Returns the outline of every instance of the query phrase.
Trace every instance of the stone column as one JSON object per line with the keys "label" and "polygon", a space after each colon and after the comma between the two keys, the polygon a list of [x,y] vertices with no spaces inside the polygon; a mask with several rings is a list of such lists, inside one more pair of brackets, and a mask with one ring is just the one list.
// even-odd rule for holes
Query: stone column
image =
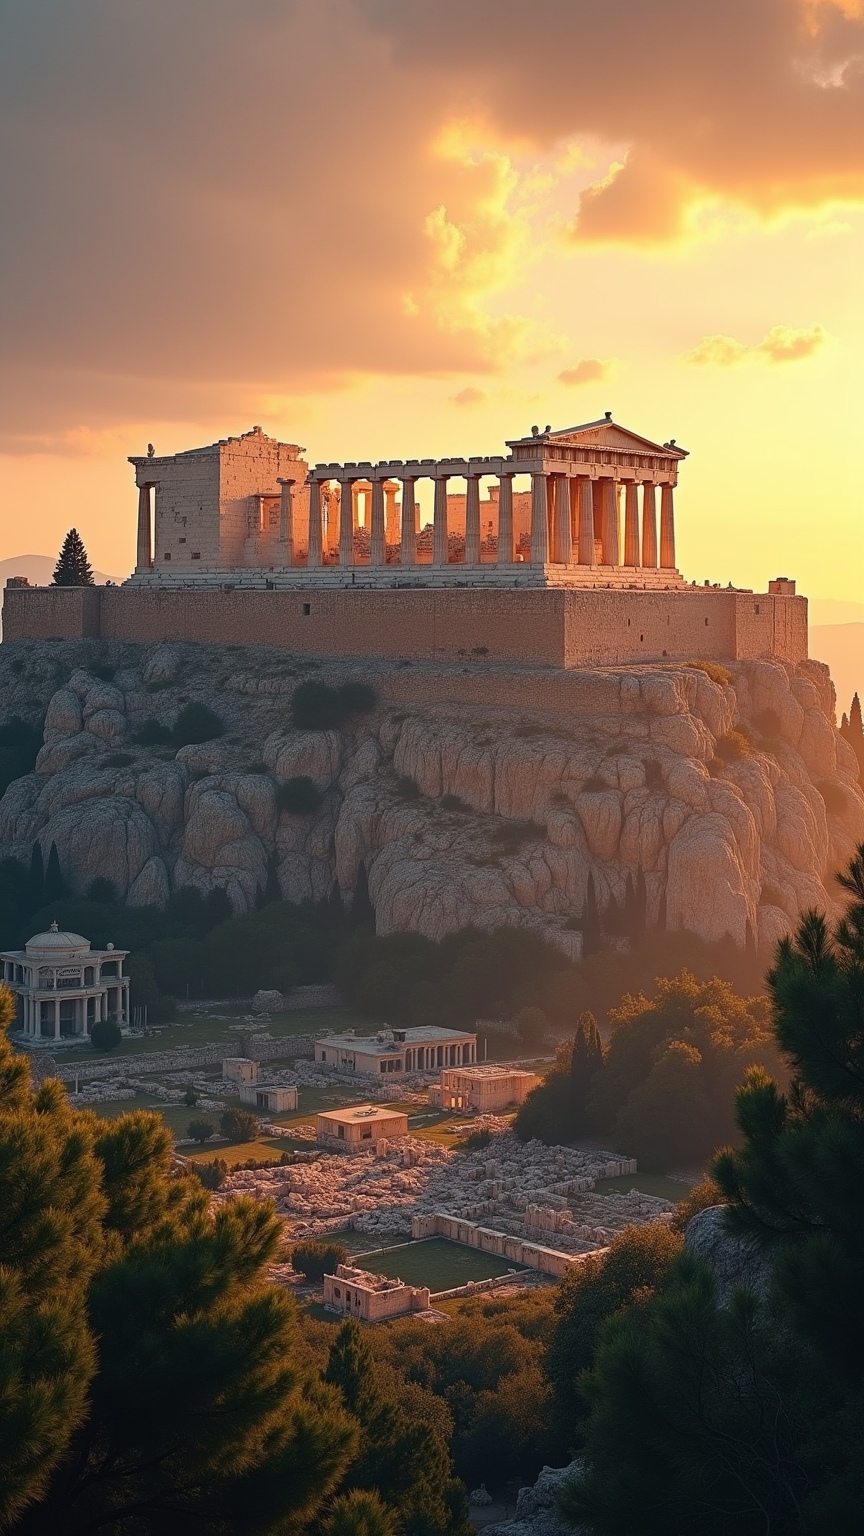
{"label": "stone column", "polygon": [[594,483],[589,477],[579,477],[576,483],[578,487],[578,564],[591,567],[595,565],[594,514]]}
{"label": "stone column", "polygon": [[382,481],[376,479],[372,484],[371,495],[370,558],[370,565],[376,567],[384,567],[386,558],[385,541],[384,486]]}
{"label": "stone column", "polygon": [[465,564],[474,566],[480,564],[480,476],[472,474],[466,477],[466,514],[465,537]]}
{"label": "stone column", "polygon": [[603,564],[615,567],[620,565],[619,544],[617,482],[610,478],[605,478],[600,481],[602,489],[603,520],[602,524],[603,556]]}
{"label": "stone column", "polygon": [[447,491],[449,475],[438,473],[434,478],[433,548],[433,565],[439,567],[447,565],[449,557]]}
{"label": "stone column", "polygon": [[138,509],[137,547],[136,570],[141,571],[151,569],[153,565],[153,556],[151,532],[151,485],[146,485],[139,488]]}
{"label": "stone column", "polygon": [[55,1040],[60,1040],[60,1001],[59,997],[55,996],[54,1001],[54,1036]]}
{"label": "stone column", "polygon": [[497,565],[512,564],[514,560],[513,507],[513,474],[501,474],[499,478],[497,553]]}
{"label": "stone column", "polygon": [[661,488],[660,545],[660,567],[664,569],[674,569],[676,565],[675,544],[673,487],[671,483],[664,483]]}
{"label": "stone column", "polygon": [[385,544],[389,546],[396,545],[400,541],[399,524],[399,510],[396,500],[398,485],[396,481],[388,480],[382,483],[385,499]]}
{"label": "stone column", "polygon": [[638,567],[640,560],[638,492],[636,481],[627,481],[625,487],[625,523],[624,546],[624,565],[628,567]]}
{"label": "stone column", "polygon": [[573,557],[570,494],[570,477],[566,475],[555,476],[554,485],[554,527],[555,533],[553,558],[558,562],[567,565],[571,565]]}
{"label": "stone column", "polygon": [[655,487],[653,481],[644,481],[643,486],[642,527],[642,566],[651,569],[657,568],[658,558]]}
{"label": "stone column", "polygon": [[340,481],[339,558],[339,565],[347,567],[354,565],[354,501],[352,480]]}
{"label": "stone column", "polygon": [[321,485],[317,479],[310,479],[308,483],[309,497],[309,523],[307,565],[311,567],[320,567],[324,564],[321,516]]}
{"label": "stone column", "polygon": [[549,558],[548,505],[548,475],[544,472],[532,473],[532,499],[530,560],[532,565],[545,565]]}
{"label": "stone column", "polygon": [[295,480],[288,478],[279,478],[278,482],[281,488],[280,505],[279,542],[285,565],[289,566],[293,565],[294,557],[293,504],[292,490]]}
{"label": "stone column", "polygon": [[416,530],[415,478],[402,478],[402,505],[400,561],[402,566],[415,566],[417,559]]}

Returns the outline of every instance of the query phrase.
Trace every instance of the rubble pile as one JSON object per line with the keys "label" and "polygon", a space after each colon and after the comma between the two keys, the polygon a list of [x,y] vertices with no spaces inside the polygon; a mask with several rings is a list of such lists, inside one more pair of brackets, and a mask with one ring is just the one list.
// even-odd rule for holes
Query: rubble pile
{"label": "rubble pile", "polygon": [[230,1176],[213,1198],[223,1200],[242,1194],[275,1201],[295,1237],[352,1229],[376,1237],[411,1236],[412,1217],[442,1213],[474,1221],[536,1243],[541,1234],[546,1245],[570,1253],[585,1253],[604,1245],[627,1225],[669,1219],[672,1203],[637,1192],[595,1192],[595,1181],[635,1170],[633,1165],[606,1151],[588,1151],[520,1142],[510,1133],[503,1133],[488,1146],[472,1151],[452,1150],[413,1136],[382,1142],[373,1150],[353,1156],[322,1154],[315,1161],[286,1167],[240,1170]]}

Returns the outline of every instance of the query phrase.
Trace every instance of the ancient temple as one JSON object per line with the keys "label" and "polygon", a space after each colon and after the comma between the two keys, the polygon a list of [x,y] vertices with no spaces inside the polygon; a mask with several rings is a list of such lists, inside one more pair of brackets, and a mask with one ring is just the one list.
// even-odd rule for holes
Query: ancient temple
{"label": "ancient temple", "polygon": [[[137,560],[132,585],[170,587],[222,584],[231,576],[244,586],[280,587],[531,586],[600,586],[665,589],[682,585],[675,557],[674,492],[684,451],[672,441],[659,445],[614,422],[609,412],[602,419],[559,431],[537,430],[505,444],[509,451],[501,456],[307,464],[298,445],[276,442],[256,428],[240,437],[166,457],[132,457],[139,494]],[[424,479],[433,482],[433,515],[422,525],[416,487]]]}

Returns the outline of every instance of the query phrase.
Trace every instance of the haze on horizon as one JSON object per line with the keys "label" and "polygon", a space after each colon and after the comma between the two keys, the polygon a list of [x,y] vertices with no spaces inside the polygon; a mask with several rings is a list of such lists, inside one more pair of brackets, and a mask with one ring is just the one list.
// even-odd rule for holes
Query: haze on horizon
{"label": "haze on horizon", "polygon": [[305,445],[311,460],[491,453],[535,422],[561,427],[611,411],[638,431],[688,447],[679,500],[679,564],[687,577],[759,586],[784,573],[815,597],[861,601],[864,546],[859,455],[864,343],[864,0],[536,0],[530,12],[513,0],[159,0],[144,7],[99,0],[8,0],[0,15],[3,247],[0,259],[2,557],[53,552],[75,522],[97,567],[123,575],[134,561],[135,493],[127,453],[178,451],[252,426]]}

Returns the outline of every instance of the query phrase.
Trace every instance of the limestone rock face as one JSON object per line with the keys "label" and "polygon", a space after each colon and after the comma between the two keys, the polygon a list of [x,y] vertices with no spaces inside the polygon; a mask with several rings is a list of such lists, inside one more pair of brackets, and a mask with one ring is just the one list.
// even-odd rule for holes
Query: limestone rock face
{"label": "limestone rock face", "polygon": [[714,1276],[718,1301],[721,1306],[727,1305],[736,1287],[746,1286],[762,1297],[766,1296],[770,1279],[770,1264],[766,1256],[751,1239],[727,1232],[725,1225],[725,1207],[715,1206],[701,1211],[688,1223],[685,1233],[685,1248],[709,1266]]}
{"label": "limestone rock face", "polygon": [[564,1468],[543,1467],[534,1485],[518,1490],[515,1520],[484,1526],[486,1536],[578,1536],[583,1527],[575,1527],[564,1520],[558,1511],[558,1500],[568,1483],[577,1480],[583,1471],[583,1463],[577,1459]]}
{"label": "limestone rock face", "polygon": [[[290,693],[309,667],[276,650],[192,645],[83,642],[18,648],[0,648],[0,716],[44,712],[44,741],[33,772],[10,785],[0,803],[0,854],[28,860],[35,839],[46,854],[56,841],[64,876],[76,892],[102,874],[133,904],[160,903],[185,883],[205,893],[221,886],[238,912],[250,910],[270,877],[289,901],[324,899],[336,883],[349,900],[363,863],[380,933],[412,928],[434,938],[466,924],[527,926],[547,936],[568,956],[577,956],[581,939],[571,920],[583,911],[590,876],[600,907],[624,898],[628,877],[644,876],[649,921],[743,944],[749,933],[771,946],[809,905],[839,911],[833,873],[864,837],[864,799],[853,755],[834,729],[834,694],[827,668],[812,661],[793,669],[769,660],[729,665],[730,680],[718,682],[697,666],[666,664],[565,673],[472,666],[321,663],[315,677],[334,686],[362,674],[378,691],[379,705],[337,731],[298,731],[290,723]],[[218,710],[225,729],[218,738],[180,749],[138,742],[141,724],[154,718],[169,728],[190,699]],[[312,779],[321,799],[307,816],[280,810],[278,786],[297,776]],[[96,677],[90,665],[108,661],[113,680]]]}

